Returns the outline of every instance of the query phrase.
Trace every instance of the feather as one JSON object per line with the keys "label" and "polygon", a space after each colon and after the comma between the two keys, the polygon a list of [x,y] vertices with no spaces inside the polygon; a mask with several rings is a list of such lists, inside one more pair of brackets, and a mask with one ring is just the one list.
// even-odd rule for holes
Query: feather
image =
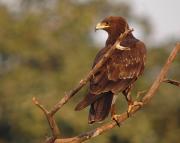
{"label": "feather", "polygon": [[105,119],[108,115],[110,111],[111,107],[112,100],[113,98],[113,94],[111,92],[107,92],[102,94],[104,95],[100,97],[102,98],[97,99],[92,105],[91,103],[91,105],[89,113],[88,123],[91,124],[95,122],[99,122]]}

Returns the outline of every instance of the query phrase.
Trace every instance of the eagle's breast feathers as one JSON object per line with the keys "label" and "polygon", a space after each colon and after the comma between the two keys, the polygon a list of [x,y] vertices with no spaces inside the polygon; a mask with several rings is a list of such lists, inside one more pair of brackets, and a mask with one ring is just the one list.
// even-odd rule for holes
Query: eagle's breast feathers
{"label": "eagle's breast feathers", "polygon": [[[114,92],[118,92],[123,90],[128,87],[129,84],[130,86],[130,83],[135,81],[142,73],[144,69],[146,52],[144,44],[141,41],[137,40],[132,40],[134,41],[129,40],[129,41],[124,42],[123,46],[129,47],[131,49],[129,50],[122,50],[116,49],[105,65],[97,71],[90,83],[90,91],[97,94],[98,93],[110,91]],[[105,52],[108,49],[102,49],[99,53],[98,57],[102,57]],[[102,58],[97,58],[94,63],[96,63]]]}

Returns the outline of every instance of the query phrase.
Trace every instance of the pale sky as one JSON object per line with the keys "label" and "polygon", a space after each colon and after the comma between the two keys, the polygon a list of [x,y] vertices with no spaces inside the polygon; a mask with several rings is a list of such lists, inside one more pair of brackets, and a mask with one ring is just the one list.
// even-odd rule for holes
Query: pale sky
{"label": "pale sky", "polygon": [[134,3],[135,7],[134,11],[138,14],[141,15],[146,15],[150,18],[153,25],[153,31],[154,29],[153,36],[154,40],[158,42],[159,41],[163,41],[167,39],[169,38],[167,37],[178,37],[179,40],[180,38],[180,0],[130,0]]}
{"label": "pale sky", "polygon": [[[150,20],[153,27],[152,28],[154,32],[153,33],[152,37],[151,37],[155,43],[157,43],[165,40],[171,37],[178,37],[179,40],[180,38],[180,0],[115,0],[118,1],[122,1],[132,3],[134,12],[135,14],[140,15],[147,16]],[[0,1],[9,5],[10,5],[11,8],[16,7],[16,2],[19,0],[0,0]],[[107,38],[107,34],[106,36],[105,32],[99,31],[95,34],[99,37],[103,37],[98,41],[101,43],[105,41],[105,38]],[[136,34],[140,39],[144,37],[141,37],[142,34],[138,31],[141,31],[137,29],[135,32],[135,36]]]}

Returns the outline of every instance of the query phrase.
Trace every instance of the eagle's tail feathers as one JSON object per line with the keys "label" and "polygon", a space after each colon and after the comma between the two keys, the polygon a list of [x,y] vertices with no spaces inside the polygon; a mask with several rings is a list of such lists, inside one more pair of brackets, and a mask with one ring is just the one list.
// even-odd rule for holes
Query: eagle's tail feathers
{"label": "eagle's tail feathers", "polygon": [[83,109],[94,102],[99,98],[101,97],[101,95],[97,95],[90,93],[88,93],[83,100],[79,103],[77,105],[75,108],[76,111],[82,110]]}
{"label": "eagle's tail feathers", "polygon": [[113,97],[113,94],[111,92],[102,93],[105,95],[102,96],[93,103],[92,103],[90,108],[89,115],[88,123],[91,124],[95,122],[99,122],[105,119],[108,115],[110,111]]}

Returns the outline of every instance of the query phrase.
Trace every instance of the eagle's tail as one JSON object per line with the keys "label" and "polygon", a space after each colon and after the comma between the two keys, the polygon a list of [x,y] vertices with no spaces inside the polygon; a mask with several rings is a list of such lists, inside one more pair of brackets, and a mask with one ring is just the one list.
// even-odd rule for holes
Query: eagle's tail
{"label": "eagle's tail", "polygon": [[89,112],[89,116],[88,123],[91,124],[95,122],[99,122],[105,119],[108,115],[110,111],[113,97],[113,93],[111,92],[107,92],[103,93],[99,95],[95,95],[89,94],[76,106],[75,110],[81,110],[91,104],[90,110]]}

